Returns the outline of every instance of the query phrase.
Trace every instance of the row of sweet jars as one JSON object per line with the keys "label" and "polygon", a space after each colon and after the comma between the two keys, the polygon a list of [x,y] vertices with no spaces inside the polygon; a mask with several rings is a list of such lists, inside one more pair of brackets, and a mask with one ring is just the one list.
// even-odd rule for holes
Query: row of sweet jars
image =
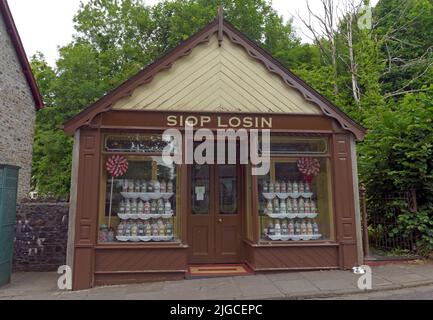
{"label": "row of sweet jars", "polygon": [[174,189],[174,184],[172,180],[168,181],[163,180],[161,181],[157,180],[151,181],[132,179],[124,179],[122,187],[122,192],[135,192],[140,193],[140,192],[144,193],[148,192],[149,193],[173,193]]}
{"label": "row of sweet jars", "polygon": [[145,201],[133,199],[125,199],[120,202],[119,207],[119,214],[173,214],[172,205],[169,200],[158,199],[160,200]]}
{"label": "row of sweet jars", "polygon": [[262,192],[265,193],[304,193],[311,192],[311,188],[309,184],[302,181],[290,181],[286,182],[282,181],[273,183],[271,182],[267,182],[265,181],[262,186]]}
{"label": "row of sweet jars", "polygon": [[273,222],[272,219],[264,229],[263,232],[264,235],[278,235],[276,236],[285,235],[319,235],[319,229],[318,225],[314,219],[295,219],[283,220],[275,219]]}
{"label": "row of sweet jars", "polygon": [[285,200],[275,198],[272,200],[267,200],[266,206],[264,209],[264,213],[267,214],[278,213],[282,214],[299,213],[317,213],[317,209],[316,202],[311,199],[305,199],[301,197],[296,199],[288,198]]}
{"label": "row of sweet jars", "polygon": [[142,221],[136,222],[128,220],[120,223],[117,228],[117,236],[129,237],[152,236],[173,236],[173,226],[170,220],[164,221],[163,219],[159,219],[159,220],[151,222],[152,221]]}

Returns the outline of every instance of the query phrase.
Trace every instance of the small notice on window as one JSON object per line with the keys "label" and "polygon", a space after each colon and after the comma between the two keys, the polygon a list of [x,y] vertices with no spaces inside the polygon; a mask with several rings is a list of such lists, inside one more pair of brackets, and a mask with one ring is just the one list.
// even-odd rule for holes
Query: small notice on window
{"label": "small notice on window", "polygon": [[202,201],[204,200],[205,190],[206,190],[205,186],[196,186],[195,188],[196,200],[198,201]]}

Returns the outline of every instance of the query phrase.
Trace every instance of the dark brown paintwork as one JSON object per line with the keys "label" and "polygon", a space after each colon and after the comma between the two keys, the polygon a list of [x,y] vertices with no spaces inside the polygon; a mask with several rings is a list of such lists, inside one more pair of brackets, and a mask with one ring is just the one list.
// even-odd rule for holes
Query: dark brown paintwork
{"label": "dark brown paintwork", "polygon": [[275,244],[271,245],[257,245],[245,240],[244,244],[245,256],[245,261],[251,268],[257,272],[292,270],[334,269],[340,268],[339,259],[339,247],[337,243],[322,243],[318,242],[312,243]]}
{"label": "dark brown paintwork", "polygon": [[[169,68],[177,59],[190,53],[195,46],[206,41],[218,31],[218,18],[195,35],[106,96],[65,124],[65,131],[70,134],[81,128],[75,239],[73,290],[86,289],[95,285],[178,279],[185,275],[188,263],[197,262],[189,254],[193,245],[191,227],[196,223],[190,219],[190,168],[186,165],[180,165],[181,183],[180,194],[181,198],[179,219],[181,226],[180,243],[160,244],[97,244],[97,240],[102,144],[102,134],[110,132],[160,132],[167,129],[167,115],[210,115],[227,119],[233,116],[265,116],[273,118],[272,132],[308,137],[325,136],[330,138],[335,234],[335,241],[320,241],[260,244],[260,231],[258,209],[257,177],[252,176],[251,212],[246,212],[244,204],[245,198],[239,196],[240,208],[239,221],[227,223],[237,226],[236,233],[242,237],[237,244],[241,247],[232,260],[217,254],[205,262],[244,262],[257,272],[316,269],[351,268],[357,264],[357,245],[355,227],[355,199],[353,191],[353,172],[351,154],[351,134],[361,140],[365,130],[299,79],[281,66],[278,62],[236,30],[227,21],[223,22],[223,32],[234,42],[244,47],[250,56],[264,64],[268,70],[281,76],[287,85],[300,91],[306,99],[316,103],[326,115],[214,113],[204,112],[199,113],[148,111],[111,111],[111,104],[130,93],[138,86],[150,82],[159,71]],[[253,241],[246,241],[245,217],[247,214],[252,216]],[[239,195],[245,194],[245,168],[239,167]],[[217,222],[218,214],[214,207],[213,220],[205,223],[208,229],[218,230]],[[206,244],[209,252],[210,242],[215,249],[216,235]],[[210,129],[218,129],[214,121],[205,126]],[[222,224],[218,234],[223,238]],[[213,193],[216,200],[217,188],[213,188]]]}
{"label": "dark brown paintwork", "polygon": [[[111,111],[101,115],[101,117],[95,118],[91,125],[94,128],[109,129],[123,129],[127,128],[135,130],[163,130],[167,129],[167,117],[173,115],[182,116],[194,116],[198,117],[203,116],[210,116],[212,121],[204,126],[211,129],[218,129],[216,118],[221,116],[222,122],[227,123],[228,119],[234,116],[239,117],[272,117],[272,130],[276,131],[278,130],[285,131],[289,130],[293,132],[318,133],[331,133],[335,132],[333,125],[335,121],[330,118],[317,115],[281,114],[257,113],[250,114],[236,113],[223,113],[201,112],[173,112],[151,111]],[[182,126],[173,128],[182,129]]]}
{"label": "dark brown paintwork", "polygon": [[100,145],[100,140],[101,136],[99,130],[89,129],[82,129],[80,137],[80,151],[78,173],[78,188],[76,217],[75,240],[75,250],[73,271],[73,288],[76,290],[89,288],[93,286],[94,258],[94,246],[96,246],[99,197],[100,169],[100,158],[101,154]]}
{"label": "dark brown paintwork", "polygon": [[152,246],[129,245],[105,246],[95,248],[95,255],[94,280],[96,285],[124,283],[131,283],[148,280],[154,281],[178,279],[184,277],[187,267],[186,253],[187,247],[180,245],[161,245],[155,244]]}
{"label": "dark brown paintwork", "polygon": [[[191,240],[191,228],[193,224],[189,219],[190,188],[180,187],[181,199],[188,199],[180,203],[180,220],[181,225],[180,242],[171,244],[97,244],[99,201],[99,191],[102,145],[101,137],[104,132],[135,132],[135,122],[151,121],[150,131],[141,130],[140,132],[153,132],[165,123],[166,116],[173,113],[153,112],[118,112],[111,111],[96,119],[92,128],[86,127],[81,129],[76,228],[73,290],[89,288],[95,285],[176,279],[185,274],[188,263],[197,262],[188,254],[193,244]],[[289,270],[351,268],[357,264],[357,244],[356,240],[352,164],[350,148],[350,134],[329,118],[312,116],[294,116],[295,122],[289,115],[278,115],[273,117],[277,132],[285,131],[304,136],[326,135],[330,137],[330,150],[332,165],[335,241],[323,241],[259,244],[260,230],[256,200],[251,203],[251,212],[246,212],[243,203],[246,198],[239,197],[241,212],[238,234],[242,236],[240,253],[235,260],[225,260],[221,257],[208,262],[240,261],[248,263],[252,269],[261,272],[280,270]],[[245,214],[252,214],[253,241],[246,241],[246,229],[242,221],[246,221]],[[183,164],[180,168],[182,186],[190,186],[189,166]],[[239,170],[239,195],[245,193],[245,168]],[[257,178],[252,175],[252,199],[257,199]],[[115,131],[103,129],[107,123],[119,129]],[[134,128],[128,127],[128,123],[132,124]],[[300,126],[307,129],[299,131]],[[231,114],[220,114],[227,117]],[[121,123],[117,126],[116,119]],[[210,221],[207,225],[212,227]]]}
{"label": "dark brown paintwork", "polygon": [[[195,264],[202,263],[242,263],[242,217],[244,213],[242,209],[242,196],[240,179],[241,175],[241,165],[236,165],[237,185],[237,212],[234,214],[221,214],[219,210],[219,195],[218,170],[221,166],[215,165],[209,166],[210,176],[210,186],[212,189],[210,196],[210,213],[203,215],[194,215],[189,208],[188,215],[188,238],[189,248],[188,261]],[[191,190],[191,181],[189,181],[187,190]],[[188,202],[191,203],[191,192],[188,198]]]}
{"label": "dark brown paintwork", "polygon": [[357,249],[355,217],[355,213],[353,185],[353,173],[350,143],[350,136],[346,134],[334,134],[332,140],[333,162],[333,176],[334,188],[333,192],[334,202],[334,209],[336,224],[337,240],[340,244],[339,250],[340,266],[344,268],[351,268],[357,263]]}

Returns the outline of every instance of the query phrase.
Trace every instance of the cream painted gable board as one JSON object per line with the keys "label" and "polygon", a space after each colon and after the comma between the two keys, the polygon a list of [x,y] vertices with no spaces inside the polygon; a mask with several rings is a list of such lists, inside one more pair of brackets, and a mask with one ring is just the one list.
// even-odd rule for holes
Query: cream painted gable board
{"label": "cream painted gable board", "polygon": [[113,109],[125,110],[196,111],[262,113],[273,113],[322,114],[320,108],[314,104],[305,100],[299,92],[287,86],[280,77],[268,71],[264,65],[249,56],[243,48],[233,44],[226,36],[220,48],[216,35],[209,42],[201,44],[192,50],[191,54],[176,61],[171,68],[158,73],[152,81],[135,89],[130,97],[123,98],[113,105]]}

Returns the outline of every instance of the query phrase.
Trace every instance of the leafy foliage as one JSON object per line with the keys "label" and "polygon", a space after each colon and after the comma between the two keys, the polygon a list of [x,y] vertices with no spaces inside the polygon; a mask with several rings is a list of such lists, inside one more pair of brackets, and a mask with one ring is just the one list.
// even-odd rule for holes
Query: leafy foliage
{"label": "leafy foliage", "polygon": [[418,200],[419,212],[415,214],[406,210],[399,217],[399,228],[395,233],[402,234],[415,230],[421,234],[421,241],[420,246],[433,251],[433,122],[433,95],[425,93],[407,94],[394,109],[384,107],[376,115],[369,118],[367,124],[370,129],[364,143],[360,144],[359,151],[361,155],[360,164],[360,170],[361,178],[367,187],[367,191],[377,203],[385,194],[408,191],[413,187],[416,191]]}
{"label": "leafy foliage", "polygon": [[[62,196],[68,194],[69,186],[72,142],[57,126],[76,114],[163,54],[196,32],[215,17],[217,5],[223,3],[226,19],[274,56],[313,87],[369,129],[365,141],[359,145],[360,177],[370,193],[380,196],[387,193],[415,188],[419,197],[420,213],[416,215],[403,213],[397,234],[416,229],[422,234],[422,241],[426,248],[431,248],[433,243],[432,209],[433,205],[433,124],[433,84],[433,0],[380,0],[373,12],[373,30],[360,30],[357,25],[359,12],[347,12],[339,22],[333,38],[326,37],[311,44],[303,44],[294,31],[293,21],[284,21],[272,7],[271,0],[164,0],[153,6],[146,6],[143,0],[90,0],[82,4],[74,19],[76,32],[73,41],[60,49],[60,57],[54,69],[47,65],[42,54],[34,55],[31,63],[47,107],[38,113],[34,148],[33,187],[42,195]],[[331,46],[333,41],[339,58],[334,64],[324,52]],[[355,86],[360,100],[354,99]]]}

